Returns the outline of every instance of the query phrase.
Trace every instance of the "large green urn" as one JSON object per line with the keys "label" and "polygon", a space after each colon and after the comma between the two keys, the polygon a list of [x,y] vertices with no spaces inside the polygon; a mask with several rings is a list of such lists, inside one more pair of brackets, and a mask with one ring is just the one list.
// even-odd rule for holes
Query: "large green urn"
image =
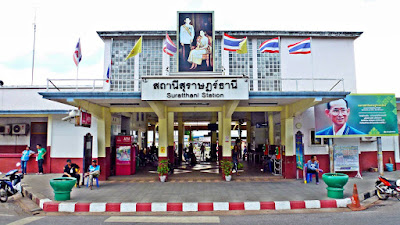
{"label": "large green urn", "polygon": [[50,184],[54,191],[55,197],[53,198],[57,201],[61,201],[70,200],[70,194],[72,189],[76,183],[76,178],[68,177],[61,177],[59,178],[55,178],[50,180]]}
{"label": "large green urn", "polygon": [[331,198],[339,199],[343,198],[344,185],[348,182],[348,175],[341,173],[326,173],[322,175],[322,178],[327,185],[327,196]]}

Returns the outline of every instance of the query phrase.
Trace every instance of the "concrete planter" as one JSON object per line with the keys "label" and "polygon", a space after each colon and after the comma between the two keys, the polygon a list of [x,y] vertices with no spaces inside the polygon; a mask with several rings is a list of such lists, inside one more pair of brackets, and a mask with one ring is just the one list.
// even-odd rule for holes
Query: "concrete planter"
{"label": "concrete planter", "polygon": [[61,177],[59,178],[55,178],[50,180],[50,184],[53,189],[55,196],[54,194],[54,199],[57,201],[61,201],[70,200],[70,193],[72,190],[72,189],[76,183],[76,178],[66,177]]}
{"label": "concrete planter", "polygon": [[167,176],[165,175],[161,175],[160,174],[159,179],[161,182],[166,182],[167,178]]}
{"label": "concrete planter", "polygon": [[227,175],[226,177],[225,175],[225,180],[229,182],[230,180],[231,182],[232,176],[233,175]]}
{"label": "concrete planter", "polygon": [[348,181],[348,175],[341,173],[326,173],[322,175],[322,178],[327,185],[327,195],[328,197],[338,199],[343,198],[343,193],[344,189],[343,187]]}

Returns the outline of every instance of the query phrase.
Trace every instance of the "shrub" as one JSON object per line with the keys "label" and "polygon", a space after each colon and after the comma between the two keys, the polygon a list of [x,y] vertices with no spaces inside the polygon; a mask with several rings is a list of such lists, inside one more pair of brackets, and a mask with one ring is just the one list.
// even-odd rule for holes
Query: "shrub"
{"label": "shrub", "polygon": [[157,171],[159,175],[160,176],[167,175],[169,171],[168,162],[168,160],[161,160],[158,165],[157,170]]}
{"label": "shrub", "polygon": [[233,163],[231,161],[227,160],[222,160],[221,163],[221,168],[224,175],[227,176],[231,174],[232,173]]}

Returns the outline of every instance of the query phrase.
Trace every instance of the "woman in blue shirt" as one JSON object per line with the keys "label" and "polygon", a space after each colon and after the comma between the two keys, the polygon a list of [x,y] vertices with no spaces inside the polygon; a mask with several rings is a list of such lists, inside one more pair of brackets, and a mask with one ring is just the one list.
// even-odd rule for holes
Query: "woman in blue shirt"
{"label": "woman in blue shirt", "polygon": [[22,172],[25,176],[27,174],[26,169],[27,171],[27,163],[31,155],[33,155],[35,152],[31,150],[30,149],[28,145],[25,150],[22,152],[21,161],[21,166]]}

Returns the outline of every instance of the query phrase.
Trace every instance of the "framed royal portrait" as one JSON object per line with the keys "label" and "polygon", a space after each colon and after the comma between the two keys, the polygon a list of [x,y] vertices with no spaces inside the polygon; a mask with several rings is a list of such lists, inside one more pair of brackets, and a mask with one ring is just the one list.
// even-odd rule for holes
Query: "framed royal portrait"
{"label": "framed royal portrait", "polygon": [[178,11],[177,20],[177,41],[178,51],[176,55],[177,59],[177,72],[214,72],[214,46],[215,41],[214,26],[214,12],[210,11],[198,12]]}

